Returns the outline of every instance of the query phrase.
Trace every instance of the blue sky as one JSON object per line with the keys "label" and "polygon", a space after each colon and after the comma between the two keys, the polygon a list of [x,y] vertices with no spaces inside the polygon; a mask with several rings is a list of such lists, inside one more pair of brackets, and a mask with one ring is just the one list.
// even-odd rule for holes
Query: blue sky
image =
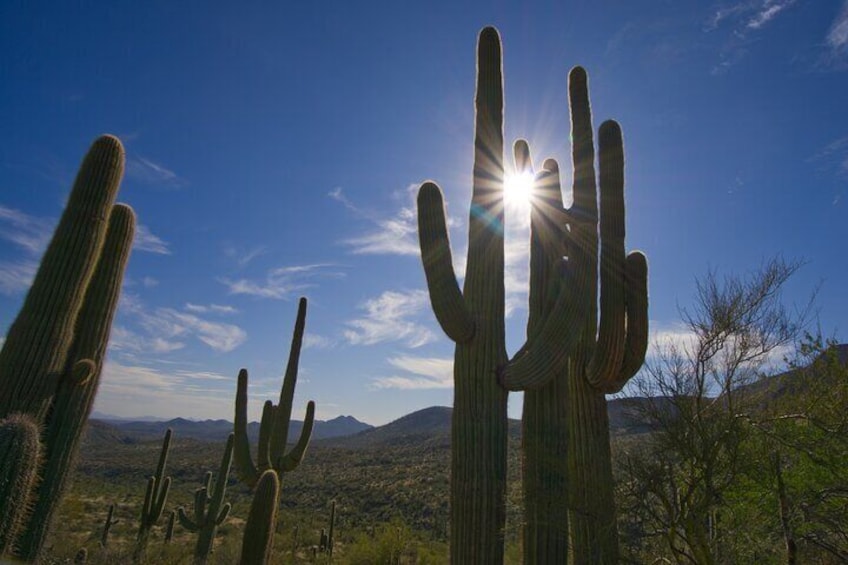
{"label": "blue sky", "polygon": [[[626,143],[627,246],[648,254],[652,329],[661,336],[679,332],[677,307],[690,303],[696,278],[709,269],[745,273],[775,254],[807,261],[788,287],[787,300],[802,303],[818,284],[819,321],[825,333],[848,342],[848,265],[843,256],[848,237],[848,2],[843,0],[609,1],[591,2],[213,2],[1,3],[0,20],[0,336],[12,322],[89,143],[100,133],[116,133],[127,146],[127,170],[119,199],[135,207],[140,225],[96,409],[116,415],[231,419],[237,370],[248,367],[254,418],[263,400],[277,396],[299,295],[310,298],[296,407],[314,398],[320,420],[347,413],[377,425],[428,405],[450,405],[452,347],[431,314],[417,248],[414,195],[421,181],[434,178],[446,192],[455,254],[464,257],[472,150],[476,34],[485,24],[498,26],[504,42],[506,139],[528,138],[536,159],[559,158],[570,184],[566,75],[577,63],[588,69],[595,125],[610,117],[621,121]],[[526,207],[508,209],[507,256],[508,348],[520,346],[526,319]],[[511,416],[520,416],[520,395],[511,395]]]}

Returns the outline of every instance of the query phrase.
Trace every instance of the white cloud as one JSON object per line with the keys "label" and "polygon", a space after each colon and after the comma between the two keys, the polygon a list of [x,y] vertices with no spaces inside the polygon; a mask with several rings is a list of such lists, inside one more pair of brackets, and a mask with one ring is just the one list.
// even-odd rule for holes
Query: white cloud
{"label": "white cloud", "polygon": [[303,338],[303,349],[332,349],[336,344],[335,340],[318,334],[306,333]]}
{"label": "white cloud", "polygon": [[453,387],[453,359],[404,356],[403,357],[389,358],[388,362],[393,366],[405,372],[410,373],[415,376],[396,375],[374,379],[373,384],[374,388],[391,388],[417,390],[422,389],[441,389]]}
{"label": "white cloud", "polygon": [[405,204],[389,217],[384,217],[369,211],[362,210],[351,202],[343,193],[342,188],[336,188],[327,195],[333,199],[340,202],[357,216],[367,220],[372,226],[362,235],[344,239],[342,243],[351,248],[353,254],[417,255],[420,253],[417,232],[417,218],[414,200],[418,185],[411,185],[404,191],[395,195],[405,199]]}
{"label": "white cloud", "polygon": [[267,246],[260,246],[245,250],[236,246],[233,244],[228,242],[223,245],[223,252],[226,257],[235,261],[238,266],[242,268],[248,265],[254,259],[269,252]]}
{"label": "white cloud", "polygon": [[750,29],[759,29],[770,22],[779,14],[787,8],[794,4],[796,0],[766,0],[764,4],[760,7],[755,15],[749,19],[746,27]]}
{"label": "white cloud", "polygon": [[844,63],[846,58],[848,58],[848,0],[844,2],[840,12],[832,24],[826,38],[826,42],[830,50],[830,57],[833,62],[839,62]]}
{"label": "white cloud", "polygon": [[236,280],[224,278],[218,280],[228,287],[230,294],[244,294],[263,298],[286,299],[295,293],[315,286],[314,280],[321,278],[338,278],[346,276],[342,272],[329,270],[335,265],[329,264],[313,264],[309,265],[281,267],[268,271],[263,281],[254,281],[244,278]]}
{"label": "white cloud", "polygon": [[134,249],[158,254],[171,255],[168,243],[164,241],[159,237],[153,234],[147,226],[139,224],[136,230],[134,240]]}
{"label": "white cloud", "polygon": [[171,308],[159,308],[151,309],[144,307],[138,296],[124,292],[119,306],[121,312],[136,319],[144,334],[131,331],[125,327],[115,328],[110,345],[114,350],[139,353],[149,352],[164,353],[185,347],[187,338],[195,338],[216,351],[229,352],[241,345],[247,338],[246,332],[236,325],[209,321],[192,314],[178,311]]}
{"label": "white cloud", "polygon": [[158,286],[159,282],[158,280],[154,278],[149,276],[145,276],[142,280],[142,285],[147,288],[152,288]]}
{"label": "white cloud", "polygon": [[197,313],[207,313],[230,314],[235,314],[239,312],[236,308],[226,305],[211,304],[207,305],[199,305],[191,303],[186,303],[185,308],[187,311]]}
{"label": "white cloud", "polygon": [[383,342],[394,341],[402,341],[412,348],[419,347],[434,340],[436,336],[426,327],[410,319],[420,313],[422,309],[429,305],[429,296],[424,290],[416,290],[409,292],[386,291],[377,298],[368,300],[359,307],[367,312],[364,317],[348,321],[346,324],[350,329],[344,331],[344,337],[352,345],[372,345]]}
{"label": "white cloud", "polygon": [[19,262],[0,262],[0,293],[8,295],[16,295],[26,291],[30,287],[39,265],[33,261],[21,261]]}
{"label": "white cloud", "polygon": [[179,188],[188,183],[173,171],[162,165],[140,155],[136,155],[127,158],[126,167],[127,176],[143,184],[162,186],[173,188]]}
{"label": "white cloud", "polygon": [[46,248],[53,233],[55,221],[31,216],[20,211],[0,205],[0,237],[22,248],[31,255],[40,255]]}

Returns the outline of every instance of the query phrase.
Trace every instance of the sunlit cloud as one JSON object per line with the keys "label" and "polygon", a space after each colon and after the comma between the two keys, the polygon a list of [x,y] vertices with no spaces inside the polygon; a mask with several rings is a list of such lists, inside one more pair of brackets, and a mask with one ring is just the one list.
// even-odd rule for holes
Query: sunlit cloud
{"label": "sunlit cloud", "polygon": [[387,359],[389,364],[411,375],[396,375],[374,379],[372,384],[374,388],[390,388],[411,390],[430,389],[444,389],[453,387],[453,359],[404,356]]}
{"label": "sunlit cloud", "polygon": [[414,196],[413,189],[417,189],[417,185],[412,185],[405,190],[399,193],[405,202],[399,209],[389,216],[385,217],[362,209],[353,204],[343,192],[341,188],[336,188],[328,194],[329,197],[341,203],[358,217],[367,220],[371,225],[364,234],[343,239],[341,243],[350,248],[353,254],[406,255],[420,255],[417,231],[417,217],[414,204]]}
{"label": "sunlit cloud", "polygon": [[436,336],[430,329],[413,320],[424,308],[429,306],[429,295],[421,289],[408,292],[386,291],[376,298],[365,301],[359,308],[366,311],[363,317],[345,322],[349,329],[342,332],[345,338],[351,345],[372,345],[383,342],[400,341],[412,348],[419,347],[435,340]]}
{"label": "sunlit cloud", "polygon": [[750,29],[759,29],[773,20],[776,16],[795,3],[795,0],[766,0],[763,5],[759,7],[757,11],[749,20],[746,27]]}
{"label": "sunlit cloud", "polygon": [[829,51],[826,57],[828,66],[844,69],[848,64],[848,0],[846,0],[843,5],[839,13],[829,29],[826,39],[826,44]]}
{"label": "sunlit cloud", "polygon": [[128,177],[143,184],[173,188],[179,188],[187,184],[185,180],[178,175],[172,170],[163,165],[152,160],[139,155],[136,155],[127,157],[126,166],[126,173]]}
{"label": "sunlit cloud", "polygon": [[343,272],[336,270],[336,266],[332,264],[310,264],[312,265],[291,266],[275,268],[267,272],[264,280],[256,281],[245,278],[234,280],[220,277],[219,281],[229,289],[230,294],[255,296],[260,298],[287,299],[304,290],[316,286],[316,281],[323,278],[341,278],[345,276]]}

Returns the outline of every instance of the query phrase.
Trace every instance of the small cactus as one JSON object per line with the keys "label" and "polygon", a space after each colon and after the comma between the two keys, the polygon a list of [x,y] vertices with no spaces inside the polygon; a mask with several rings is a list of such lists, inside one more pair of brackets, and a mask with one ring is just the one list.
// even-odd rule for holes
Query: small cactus
{"label": "small cactus", "polygon": [[266,470],[257,482],[249,514],[245,527],[240,561],[240,565],[264,565],[270,563],[280,487],[280,483],[276,472],[272,470]]}
{"label": "small cactus", "polygon": [[39,431],[36,422],[28,415],[14,414],[0,421],[0,557],[10,552],[14,548],[15,540],[29,514],[32,495],[37,478],[37,472],[40,455]]}
{"label": "small cactus", "polygon": [[294,333],[288,362],[278,405],[274,405],[270,400],[264,404],[260,426],[259,443],[256,464],[252,460],[247,432],[247,396],[248,374],[246,368],[239,371],[235,407],[235,421],[234,425],[235,441],[234,456],[238,477],[252,489],[264,471],[272,469],[281,476],[284,472],[290,472],[299,465],[306,451],[311,435],[314,422],[315,406],[313,401],[308,401],[305,419],[299,440],[291,450],[286,452],[289,429],[301,347],[305,325],[307,302],[306,298],[300,298]]}
{"label": "small cactus", "polygon": [[198,534],[198,539],[195,549],[194,561],[195,565],[204,565],[207,561],[212,550],[217,529],[226,519],[231,508],[231,503],[223,503],[233,455],[234,436],[231,432],[228,438],[214,489],[212,485],[212,472],[206,472],[204,486],[196,490],[195,495],[193,518],[189,517],[182,507],[178,508],[178,518],[180,523],[185,529]]}
{"label": "small cactus", "polygon": [[173,431],[169,428],[165,434],[155,475],[149,477],[142,510],[134,555],[134,560],[137,562],[143,559],[149,537],[150,531],[156,524],[161,517],[167,498],[171,482],[170,476],[165,477],[165,470]]}
{"label": "small cactus", "polygon": [[169,544],[173,538],[174,528],[177,516],[177,512],[172,510],[169,515],[169,519],[167,524],[166,531],[164,538],[164,543]]}
{"label": "small cactus", "polygon": [[109,508],[106,520],[105,520],[101,536],[100,545],[105,548],[107,546],[109,533],[112,527],[121,521],[118,519],[113,519],[114,509],[114,504],[110,504]]}
{"label": "small cactus", "polygon": [[75,556],[73,560],[74,565],[85,565],[87,561],[88,554],[87,549],[84,547],[79,549]]}

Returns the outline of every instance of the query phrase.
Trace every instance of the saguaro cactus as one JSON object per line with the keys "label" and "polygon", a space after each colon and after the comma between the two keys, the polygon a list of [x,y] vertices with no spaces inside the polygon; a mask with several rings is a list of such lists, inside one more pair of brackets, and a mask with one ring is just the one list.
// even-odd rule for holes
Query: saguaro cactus
{"label": "saguaro cactus", "polygon": [[171,482],[171,476],[165,476],[165,469],[169,452],[172,433],[170,427],[165,434],[155,475],[149,477],[141,514],[139,528],[134,555],[134,560],[138,561],[143,558],[149,538],[150,531],[156,524],[161,517],[167,498]]}
{"label": "saguaro cactus", "polygon": [[300,298],[289,358],[280,395],[279,404],[275,405],[269,400],[264,405],[261,420],[256,464],[252,460],[247,432],[247,398],[248,375],[247,370],[243,369],[239,372],[235,405],[235,420],[234,424],[235,442],[234,454],[237,473],[241,481],[253,488],[263,472],[272,469],[281,475],[296,468],[302,460],[310,439],[314,422],[315,405],[313,401],[308,401],[305,419],[299,440],[291,450],[286,450],[301,347],[305,325],[307,302],[306,298]]}
{"label": "saguaro cactus", "polygon": [[195,550],[194,561],[195,565],[202,565],[206,563],[211,552],[218,526],[222,524],[229,514],[232,504],[223,502],[233,455],[233,441],[234,435],[230,433],[222,458],[216,483],[213,490],[212,483],[212,472],[207,472],[205,477],[204,486],[196,490],[195,495],[193,518],[189,517],[181,506],[178,510],[178,518],[180,523],[185,529],[199,534]]}
{"label": "saguaro cactus", "polygon": [[169,514],[169,517],[163,542],[168,545],[172,541],[173,537],[174,529],[177,517],[177,511],[172,510]]}
{"label": "saguaro cactus", "polygon": [[[563,368],[536,382],[505,374],[504,383],[510,390],[524,390],[525,496],[529,502],[525,535],[525,558],[537,562],[564,562],[569,551],[576,563],[618,563],[618,548],[609,439],[609,428],[605,394],[616,392],[637,372],[643,361],[647,345],[647,261],[641,252],[624,253],[624,162],[621,130],[615,121],[606,121],[599,130],[600,217],[594,167],[594,148],[586,73],[579,66],[570,73],[569,90],[572,125],[574,172],[573,207],[562,211],[557,165],[552,160],[545,164],[551,188],[537,203],[539,217],[553,218],[559,225],[570,263],[579,271],[591,273],[592,281],[583,297],[591,311],[586,321],[571,330],[580,337],[580,345]],[[567,500],[570,549],[564,544],[562,522]],[[599,231],[600,235],[600,276],[598,280]],[[600,310],[598,314],[598,288],[600,288]]]}
{"label": "saguaro cactus", "polygon": [[63,493],[74,456],[98,386],[102,362],[133,237],[135,217],[131,209],[114,203],[124,166],[124,151],[119,141],[111,136],[102,136],[92,145],[81,166],[67,205],[20,312],[10,328],[0,354],[0,419],[14,413],[29,414],[40,424],[44,468],[40,471],[41,480],[33,499],[34,508],[17,541],[17,554],[27,560],[35,560],[42,546],[53,515]]}
{"label": "saguaro cactus", "polygon": [[478,45],[475,142],[472,198],[469,222],[468,256],[463,291],[459,287],[453,269],[442,194],[438,186],[430,181],[422,184],[418,196],[418,219],[421,253],[433,310],[443,330],[456,344],[454,362],[454,406],[452,423],[451,502],[451,563],[502,563],[504,537],[507,427],[506,407],[507,393],[498,383],[499,373],[518,380],[540,380],[566,360],[578,338],[568,331],[568,323],[582,325],[587,309],[584,303],[575,299],[588,281],[586,274],[572,271],[569,265],[563,264],[552,275],[559,290],[561,277],[572,283],[567,292],[556,292],[538,328],[511,360],[506,357],[504,320],[503,99],[500,38],[495,28],[485,28],[480,34]]}
{"label": "saguaro cactus", "polygon": [[101,547],[106,547],[108,542],[108,538],[111,528],[115,525],[121,521],[118,519],[113,519],[115,504],[110,504],[107,516],[102,530],[100,543]]}
{"label": "saguaro cactus", "polygon": [[240,565],[264,565],[270,562],[272,552],[280,485],[277,473],[272,469],[264,471],[257,482],[247,521],[245,527],[240,561]]}
{"label": "saguaro cactus", "polygon": [[29,515],[31,498],[37,478],[37,466],[40,456],[39,430],[37,424],[29,415],[13,414],[0,422],[0,557],[12,550],[16,537]]}

